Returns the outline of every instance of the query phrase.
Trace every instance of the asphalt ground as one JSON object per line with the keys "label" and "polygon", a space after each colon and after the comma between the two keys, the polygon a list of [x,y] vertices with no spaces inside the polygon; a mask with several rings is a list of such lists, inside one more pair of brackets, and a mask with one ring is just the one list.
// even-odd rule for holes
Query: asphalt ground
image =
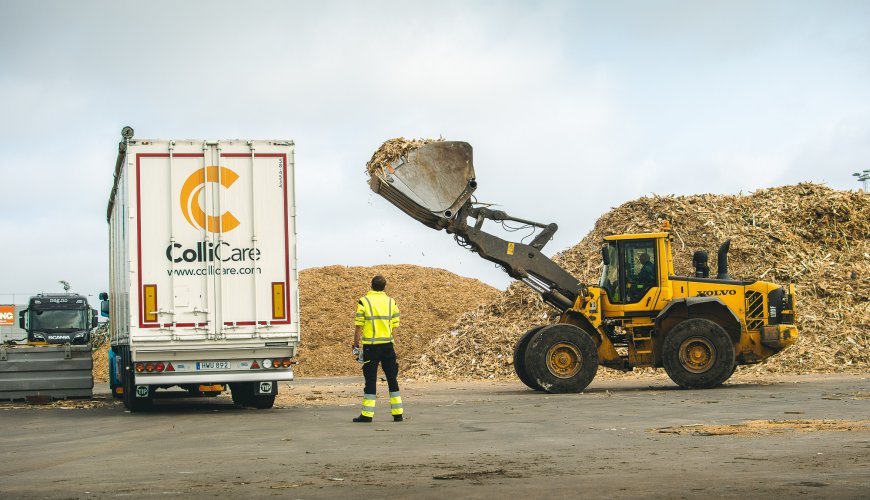
{"label": "asphalt ground", "polygon": [[[518,382],[468,382],[406,383],[402,389],[407,420],[398,424],[390,418],[385,385],[380,385],[376,421],[364,425],[350,422],[358,412],[362,378],[297,380],[280,388],[285,406],[266,411],[235,407],[229,397],[190,399],[160,398],[152,412],[131,414],[108,395],[106,386],[97,386],[94,400],[40,406],[6,402],[0,404],[3,438],[0,442],[0,498],[230,497],[235,498],[517,498],[780,498],[794,496],[813,498],[870,498],[870,429],[865,423],[870,417],[870,374],[853,375],[784,377],[765,381],[733,382],[712,390],[682,390],[666,380],[597,380],[582,394],[552,395],[530,391]],[[751,420],[795,422],[841,422],[840,430],[750,430],[741,424]],[[735,433],[720,435],[703,432],[704,426],[736,424]]]}

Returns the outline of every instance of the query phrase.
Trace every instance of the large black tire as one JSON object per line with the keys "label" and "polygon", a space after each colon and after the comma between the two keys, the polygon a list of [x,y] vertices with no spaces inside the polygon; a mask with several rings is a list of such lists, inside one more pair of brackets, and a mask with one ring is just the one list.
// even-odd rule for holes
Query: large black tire
{"label": "large black tire", "polygon": [[253,406],[254,392],[254,387],[253,383],[238,382],[229,384],[230,386],[231,396],[234,403],[241,406]]}
{"label": "large black tire", "polygon": [[251,404],[254,408],[259,409],[270,409],[273,407],[276,395],[254,395]]}
{"label": "large black tire", "polygon": [[536,391],[544,390],[530,378],[525,367],[525,354],[530,341],[533,336],[545,326],[537,326],[524,333],[516,344],[513,355],[513,362],[514,370],[519,379],[528,387]]}
{"label": "large black tire", "polygon": [[670,378],[681,387],[689,389],[703,389],[717,387],[727,380],[735,369],[735,349],[732,340],[720,325],[710,320],[699,318],[683,320],[669,331],[664,341],[662,351],[664,367]]}
{"label": "large black tire", "polygon": [[149,393],[148,397],[142,398],[136,396],[135,376],[131,370],[126,372],[124,379],[124,404],[131,413],[147,411],[152,408],[153,400],[153,389],[149,389]]}
{"label": "large black tire", "polygon": [[576,326],[568,324],[556,324],[543,327],[531,337],[525,354],[524,365],[529,378],[544,391],[552,393],[574,393],[583,391],[595,377],[598,367],[598,356],[596,344],[588,333]]}

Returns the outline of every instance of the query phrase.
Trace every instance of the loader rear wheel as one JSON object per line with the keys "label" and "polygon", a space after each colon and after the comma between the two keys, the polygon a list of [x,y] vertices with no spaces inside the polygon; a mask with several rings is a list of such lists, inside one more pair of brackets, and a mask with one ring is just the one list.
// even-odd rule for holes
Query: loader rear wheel
{"label": "loader rear wheel", "polygon": [[588,333],[576,326],[568,324],[547,325],[531,336],[524,359],[524,365],[529,378],[544,391],[552,393],[564,393],[581,392],[589,385],[596,375],[598,367],[598,359],[597,348],[592,338]]}
{"label": "loader rear wheel", "polygon": [[520,380],[528,387],[537,391],[542,391],[543,389],[531,379],[527,372],[525,364],[525,355],[530,341],[533,336],[545,326],[538,326],[529,330],[523,334],[515,346],[513,357],[513,364],[515,372]]}
{"label": "loader rear wheel", "polygon": [[668,333],[663,345],[663,365],[670,378],[681,387],[691,389],[701,389],[712,388],[720,385],[732,375],[736,364],[734,344],[720,325],[707,319],[696,318],[686,320],[678,324]]}

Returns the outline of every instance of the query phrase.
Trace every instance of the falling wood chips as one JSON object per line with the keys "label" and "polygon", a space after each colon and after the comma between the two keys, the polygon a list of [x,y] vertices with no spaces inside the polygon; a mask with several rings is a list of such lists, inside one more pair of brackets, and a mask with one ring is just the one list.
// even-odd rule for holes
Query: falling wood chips
{"label": "falling wood chips", "polygon": [[380,176],[390,165],[413,149],[434,142],[443,141],[443,139],[406,139],[402,137],[388,140],[381,145],[366,165],[369,177],[376,176]]}
{"label": "falling wood chips", "polygon": [[740,435],[747,436],[781,434],[793,432],[861,431],[870,431],[870,420],[849,421],[845,420],[750,420],[739,424],[723,425],[706,425],[700,424],[650,429],[651,432],[682,435],[705,436]]}
{"label": "falling wood chips", "polygon": [[[761,279],[781,284],[796,283],[798,323],[800,337],[796,344],[758,365],[739,368],[738,374],[793,373],[818,373],[868,369],[870,361],[870,195],[859,192],[839,191],[815,184],[800,184],[756,191],[748,195],[649,196],[628,202],[600,216],[592,231],[577,244],[555,256],[554,260],[586,284],[597,284],[600,271],[600,248],[605,235],[659,231],[662,219],[672,222],[675,273],[685,275],[692,274],[691,260],[694,250],[708,250],[712,256],[711,269],[716,270],[715,251],[725,239],[732,239],[728,270],[735,279]],[[555,321],[556,312],[542,302],[537,293],[516,282],[491,303],[466,313],[449,332],[431,343],[410,374],[421,379],[468,378],[513,378],[512,356],[515,342],[530,327]],[[629,377],[633,376],[600,367],[598,377]],[[647,377],[653,369],[641,369],[634,373]]]}

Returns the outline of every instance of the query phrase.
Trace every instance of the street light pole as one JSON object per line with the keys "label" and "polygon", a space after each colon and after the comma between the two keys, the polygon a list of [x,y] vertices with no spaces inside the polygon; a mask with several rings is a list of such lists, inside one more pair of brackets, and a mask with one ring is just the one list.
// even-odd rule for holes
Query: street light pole
{"label": "street light pole", "polygon": [[870,181],[870,169],[866,169],[859,173],[852,173],[853,176],[857,177],[857,180],[863,183],[863,190],[865,193],[868,192],[868,181]]}

